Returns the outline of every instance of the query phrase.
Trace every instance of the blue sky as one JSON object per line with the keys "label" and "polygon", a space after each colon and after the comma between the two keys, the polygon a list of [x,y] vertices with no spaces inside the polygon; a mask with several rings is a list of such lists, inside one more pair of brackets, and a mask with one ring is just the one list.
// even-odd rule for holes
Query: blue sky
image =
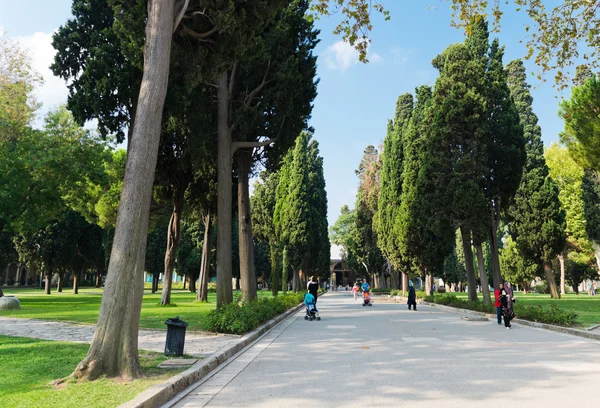
{"label": "blue sky", "polygon": [[[398,96],[422,84],[434,85],[437,72],[431,66],[431,60],[451,43],[464,41],[462,32],[451,27],[448,3],[438,0],[383,0],[393,16],[388,23],[377,17],[373,30],[369,64],[359,63],[355,52],[331,33],[337,21],[336,17],[320,19],[317,24],[321,31],[321,42],[318,47],[320,84],[311,122],[320,145],[324,162],[329,204],[329,224],[334,223],[343,204],[354,205],[357,181],[354,174],[366,146],[370,144],[377,146],[381,144],[385,135],[387,121],[392,117]],[[37,96],[43,104],[42,113],[65,101],[67,92],[61,80],[52,77],[47,67],[52,59],[53,52],[50,42],[51,33],[70,17],[71,0],[0,0],[0,25],[8,36],[17,38],[32,54],[33,64],[45,77],[46,83]],[[560,94],[551,86],[552,78],[548,76],[548,83],[540,83],[531,77],[534,109],[539,117],[546,146],[557,140],[563,124],[557,115]],[[506,46],[504,63],[526,55],[525,46],[519,42],[526,36],[524,25],[528,20],[524,13],[516,13],[510,6],[506,11],[499,36],[501,43]],[[526,61],[528,72],[534,71],[535,67]],[[430,3],[438,6],[433,9],[429,8]]]}

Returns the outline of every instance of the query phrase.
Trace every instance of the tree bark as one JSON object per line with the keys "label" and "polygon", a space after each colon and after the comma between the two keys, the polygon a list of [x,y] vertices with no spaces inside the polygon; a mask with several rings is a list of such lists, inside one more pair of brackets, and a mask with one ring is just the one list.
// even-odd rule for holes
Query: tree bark
{"label": "tree bark", "polygon": [[144,69],[137,106],[136,119],[129,148],[112,249],[98,321],[92,343],[86,356],[75,369],[73,377],[94,380],[103,374],[109,377],[120,376],[129,379],[142,376],[138,355],[138,342],[139,320],[144,289],[143,278],[149,215],[158,150],[162,115],[167,88],[174,17],[175,0],[149,0],[144,59]]}
{"label": "tree bark", "polygon": [[46,267],[45,278],[46,278],[45,285],[45,293],[46,295],[50,295],[51,293],[51,286],[52,272],[51,268]]}
{"label": "tree bark", "polygon": [[548,289],[550,293],[552,299],[560,299],[560,295],[558,291],[556,283],[554,277],[551,265],[549,262],[544,262],[544,271],[547,283]]}
{"label": "tree bark", "polygon": [[408,284],[409,278],[408,280],[408,275],[406,272],[402,272],[402,290],[403,296],[407,296]]}
{"label": "tree bark", "polygon": [[564,256],[565,255],[561,254],[557,256],[559,261],[561,274],[560,277],[560,294],[562,295],[566,294],[565,287],[565,265]]}
{"label": "tree bark", "polygon": [[101,274],[102,273],[98,272],[96,273],[95,286],[97,288],[101,287],[100,286]]}
{"label": "tree bark", "polygon": [[232,284],[232,188],[232,159],[231,150],[232,142],[229,121],[229,107],[228,72],[226,71],[218,78],[218,164],[217,211],[218,219],[217,242],[217,308],[225,304],[231,303],[233,299]]}
{"label": "tree bark", "polygon": [[398,271],[388,262],[388,269],[390,273],[390,281],[391,289],[395,290],[399,290],[400,288],[400,275]]}
{"label": "tree bark", "polygon": [[179,180],[175,189],[174,195],[173,210],[168,227],[167,238],[167,243],[165,255],[165,269],[161,300],[161,305],[166,305],[170,304],[171,291],[172,287],[172,279],[177,251],[180,239],[180,224],[182,213],[185,190],[187,189],[187,182]]}
{"label": "tree bark", "polygon": [[474,268],[474,263],[471,242],[471,231],[463,226],[460,227],[463,249],[464,254],[465,266],[467,273],[468,293],[468,297],[469,301],[477,301],[477,292],[475,275]]}
{"label": "tree bark", "polygon": [[[289,266],[288,262],[287,249],[285,246],[282,253],[282,282],[281,280],[282,287],[282,291],[285,295],[286,294],[288,289],[288,272]],[[332,291],[333,289],[333,283],[332,281],[331,285]]]}
{"label": "tree bark", "polygon": [[204,223],[205,227],[200,273],[196,300],[202,302],[207,302],[208,294],[208,285],[211,257],[211,240],[212,236],[211,231],[211,216],[210,211],[205,215]]}
{"label": "tree bark", "polygon": [[491,226],[489,232],[489,241],[491,257],[492,278],[493,282],[493,287],[497,288],[500,283],[502,282],[502,278],[500,266],[498,244],[497,236],[498,220],[494,215],[493,209],[492,211],[491,220]]}
{"label": "tree bark", "polygon": [[242,301],[247,301],[257,299],[257,288],[254,265],[254,254],[251,217],[250,208],[249,181],[249,175],[252,163],[252,151],[244,150],[238,150],[236,157],[238,181],[238,207],[239,241],[240,279],[242,292],[241,297]]}
{"label": "tree bark", "polygon": [[156,272],[152,274],[152,286],[151,293],[156,293],[158,290],[160,274],[159,272]]}
{"label": "tree bark", "polygon": [[302,291],[301,284],[299,273],[299,268],[294,268],[293,272],[292,285],[292,290],[297,293],[297,291],[298,293],[301,289]]}
{"label": "tree bark", "polygon": [[81,271],[77,271],[79,272],[74,273],[73,278],[73,294],[78,294],[79,284],[80,277],[82,272]]}
{"label": "tree bark", "polygon": [[60,293],[62,293],[64,284],[64,279],[65,273],[66,272],[62,271],[58,273],[57,292]]}
{"label": "tree bark", "polygon": [[276,247],[274,243],[270,243],[269,246],[270,251],[271,271],[271,283],[270,281],[271,291],[273,296],[277,296],[278,292],[280,288],[280,284],[278,264],[278,252]]}
{"label": "tree bark", "polygon": [[483,297],[483,302],[486,306],[491,304],[491,297],[490,293],[488,280],[487,273],[485,269],[483,253],[482,248],[482,244],[480,243],[475,244],[477,260],[478,260],[478,266],[480,277],[480,281],[482,289]]}

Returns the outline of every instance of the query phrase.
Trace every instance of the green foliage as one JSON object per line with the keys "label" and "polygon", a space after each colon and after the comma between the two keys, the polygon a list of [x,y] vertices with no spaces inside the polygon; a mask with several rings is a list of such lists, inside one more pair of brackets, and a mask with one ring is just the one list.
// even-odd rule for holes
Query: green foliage
{"label": "green foliage", "polygon": [[253,330],[262,324],[289,309],[296,306],[304,300],[304,292],[286,294],[271,298],[254,300],[244,303],[232,303],[221,307],[207,315],[205,326],[207,330],[222,333],[239,334],[243,334]]}
{"label": "green foliage", "polygon": [[[575,322],[577,318],[577,314],[572,310],[567,310],[560,308],[555,304],[551,304],[549,308],[545,308],[540,305],[535,306],[527,305],[521,305],[518,301],[514,305],[514,310],[517,318],[537,322],[567,326],[572,326]],[[454,295],[450,294],[446,294],[428,298],[428,301],[438,304],[462,309],[466,309],[491,314],[495,314],[495,307],[492,305],[484,305],[482,302],[476,301],[469,302],[458,298]]]}
{"label": "green foliage", "polygon": [[590,239],[595,242],[600,242],[600,178],[597,172],[589,169],[584,170],[584,176],[582,182],[582,195],[584,210],[584,216],[586,224],[586,231]]}
{"label": "green foliage", "polygon": [[510,236],[505,241],[504,247],[500,252],[500,262],[504,278],[507,281],[520,284],[527,287],[532,280],[537,276],[542,276],[543,272],[541,263],[537,260],[525,257],[521,253],[518,249],[516,244]]}
{"label": "green foliage", "polygon": [[509,87],[520,115],[526,141],[527,160],[520,185],[508,213],[510,221],[508,225],[509,231],[521,253],[528,258],[550,263],[563,249],[565,244],[565,214],[560,205],[558,188],[555,182],[549,176],[549,171],[544,158],[543,143],[541,139],[541,130],[537,122],[537,117],[532,110],[532,99],[526,79],[525,70],[522,61],[517,60],[508,64],[507,68]]}
{"label": "green foliage", "polygon": [[596,170],[600,170],[600,145],[598,142],[598,134],[600,130],[600,120],[598,114],[600,95],[600,81],[595,75],[585,81],[583,85],[575,87],[572,90],[570,99],[563,100],[560,105],[559,115],[565,120],[565,128],[560,136],[562,141],[567,147],[571,155],[576,162],[583,167]]}
{"label": "green foliage", "polygon": [[445,258],[444,263],[443,273],[441,276],[445,283],[448,284],[462,282],[466,282],[466,270],[464,266],[464,262],[461,263],[458,258],[457,253],[459,247],[457,247]]}

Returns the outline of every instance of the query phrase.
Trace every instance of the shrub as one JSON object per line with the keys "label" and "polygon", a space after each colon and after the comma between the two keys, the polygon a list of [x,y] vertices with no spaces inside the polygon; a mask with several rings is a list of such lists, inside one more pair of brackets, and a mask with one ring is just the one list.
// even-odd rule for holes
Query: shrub
{"label": "shrub", "polygon": [[437,289],[437,292],[440,293],[446,293],[446,289],[442,287],[441,287]]}
{"label": "shrub", "polygon": [[209,313],[206,318],[205,323],[206,329],[214,332],[234,334],[243,334],[253,330],[263,323],[297,305],[303,301],[304,297],[304,292],[290,293],[272,298],[264,298],[244,303],[240,302],[233,302]]}
{"label": "shrub", "polygon": [[[543,308],[541,305],[533,306],[522,305],[518,303],[514,303],[514,309],[516,317],[521,319],[551,324],[555,324],[565,326],[570,326],[574,324],[578,315],[572,310],[567,310],[559,308],[556,304],[551,304],[550,308]],[[425,298],[426,301],[433,303],[464,309],[472,310],[491,314],[495,313],[495,307],[492,305],[486,305],[479,301],[472,302],[460,299],[452,294],[447,294],[440,296],[430,296]]]}
{"label": "shrub", "polygon": [[207,285],[208,289],[208,293],[216,293],[216,282],[209,282]]}
{"label": "shrub", "polygon": [[548,292],[546,283],[538,283],[533,289],[534,292],[540,294],[547,294]]}
{"label": "shrub", "polygon": [[373,288],[372,287],[371,292],[376,293],[387,293],[391,291],[391,289],[389,288]]}

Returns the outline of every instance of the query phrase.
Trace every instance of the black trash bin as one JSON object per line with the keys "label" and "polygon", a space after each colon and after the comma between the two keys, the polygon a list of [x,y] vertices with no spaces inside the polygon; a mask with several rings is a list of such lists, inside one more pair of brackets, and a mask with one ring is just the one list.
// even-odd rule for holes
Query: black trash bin
{"label": "black trash bin", "polygon": [[167,326],[167,334],[164,354],[167,356],[182,356],[184,352],[185,334],[188,323],[184,321],[179,319],[179,316],[173,318],[169,318],[165,323]]}

